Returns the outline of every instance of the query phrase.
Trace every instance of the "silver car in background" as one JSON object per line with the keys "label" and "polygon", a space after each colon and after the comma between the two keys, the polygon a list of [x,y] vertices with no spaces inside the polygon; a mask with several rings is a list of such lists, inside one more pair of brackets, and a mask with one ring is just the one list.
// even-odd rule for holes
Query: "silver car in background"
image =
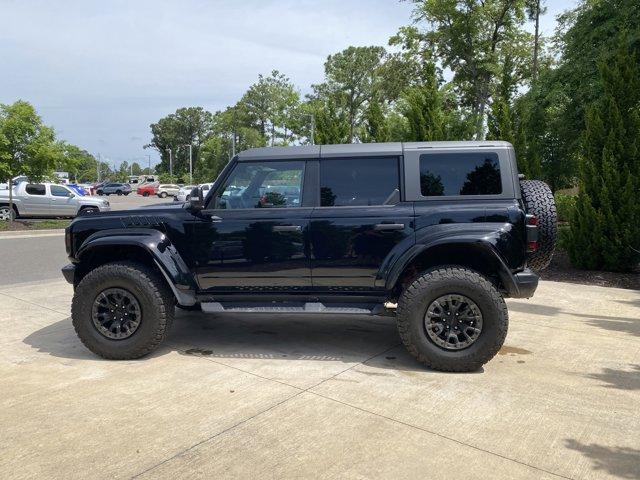
{"label": "silver car in background", "polygon": [[181,187],[178,192],[174,198],[174,201],[183,202],[188,201],[190,197],[190,194],[193,188],[197,187],[197,185],[186,185],[182,187]]}
{"label": "silver car in background", "polygon": [[80,196],[64,185],[49,183],[35,183],[21,182],[12,188],[13,210],[9,206],[9,189],[0,190],[0,220],[7,220],[11,217],[74,217],[81,212],[105,212],[111,209],[108,201],[87,196]]}

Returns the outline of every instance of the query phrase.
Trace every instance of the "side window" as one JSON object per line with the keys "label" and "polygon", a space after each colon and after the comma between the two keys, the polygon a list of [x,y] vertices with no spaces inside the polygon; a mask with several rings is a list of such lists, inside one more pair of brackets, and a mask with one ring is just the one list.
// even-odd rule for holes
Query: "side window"
{"label": "side window", "polygon": [[54,196],[62,197],[66,197],[68,196],[70,192],[65,188],[61,186],[57,185],[50,185],[51,193]]}
{"label": "side window", "polygon": [[326,159],[320,161],[320,194],[321,206],[366,206],[383,205],[396,202],[399,197],[399,175],[398,158],[380,158]]}
{"label": "side window", "polygon": [[269,161],[261,163],[243,162],[237,164],[224,184],[216,194],[214,208],[219,209],[274,208],[293,207],[299,207],[301,203],[304,168],[304,161],[276,162]]}
{"label": "side window", "polygon": [[420,156],[420,187],[422,196],[490,195],[502,194],[502,187],[498,155],[494,152],[476,152],[462,153],[440,153],[424,154]]}
{"label": "side window", "polygon": [[45,185],[41,184],[28,184],[26,187],[26,193],[30,195],[37,195],[42,196],[46,195],[46,190]]}

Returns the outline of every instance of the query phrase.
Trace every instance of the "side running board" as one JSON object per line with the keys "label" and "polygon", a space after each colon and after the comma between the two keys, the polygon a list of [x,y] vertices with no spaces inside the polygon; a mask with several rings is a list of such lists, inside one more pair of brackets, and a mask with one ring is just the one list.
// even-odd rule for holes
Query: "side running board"
{"label": "side running board", "polygon": [[201,302],[201,310],[206,313],[275,313],[320,314],[345,314],[368,315],[386,315],[393,314],[383,304],[377,303],[362,304],[358,303],[336,304],[330,304],[311,302],[272,302],[268,303],[246,302]]}

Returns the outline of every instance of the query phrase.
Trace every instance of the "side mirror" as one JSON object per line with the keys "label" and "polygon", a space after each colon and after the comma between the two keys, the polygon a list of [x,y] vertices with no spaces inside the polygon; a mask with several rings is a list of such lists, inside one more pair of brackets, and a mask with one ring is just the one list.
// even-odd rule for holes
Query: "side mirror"
{"label": "side mirror", "polygon": [[73,193],[70,192],[66,195],[70,198],[74,198],[76,195]]}
{"label": "side mirror", "polygon": [[194,210],[198,211],[204,209],[204,201],[202,192],[199,187],[194,187],[191,191],[189,197],[189,207]]}

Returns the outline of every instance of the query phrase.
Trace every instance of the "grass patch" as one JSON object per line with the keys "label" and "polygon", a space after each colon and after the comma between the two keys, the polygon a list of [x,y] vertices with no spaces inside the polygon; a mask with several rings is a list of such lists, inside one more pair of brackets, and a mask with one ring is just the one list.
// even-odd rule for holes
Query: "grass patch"
{"label": "grass patch", "polygon": [[50,220],[14,220],[11,227],[9,221],[0,221],[0,231],[19,231],[38,230],[61,229],[67,227],[72,220],[52,219]]}

